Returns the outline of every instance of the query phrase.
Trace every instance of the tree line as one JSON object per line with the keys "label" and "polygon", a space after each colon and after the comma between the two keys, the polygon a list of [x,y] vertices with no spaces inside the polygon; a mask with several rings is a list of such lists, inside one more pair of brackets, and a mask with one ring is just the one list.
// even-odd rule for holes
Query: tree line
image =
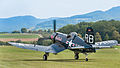
{"label": "tree line", "polygon": [[103,21],[91,22],[81,22],[75,25],[70,24],[59,29],[58,31],[60,32],[69,34],[71,32],[76,32],[80,34],[81,34],[82,37],[84,38],[84,37],[86,30],[87,27],[92,27],[94,30],[95,34],[95,38],[96,42],[108,40],[116,40],[120,42],[120,21],[111,20],[107,21],[105,20],[101,20]]}
{"label": "tree line", "polygon": [[[71,32],[77,32],[78,33],[80,37],[84,38],[87,26],[88,27],[92,27],[94,30],[95,36],[95,40],[96,42],[110,40],[117,40],[120,44],[120,21],[111,20],[107,21],[105,20],[101,20],[103,21],[91,22],[81,22],[77,24],[73,25],[72,24],[68,24],[68,25],[63,27],[56,31],[68,34]],[[21,28],[21,33],[35,33],[42,34],[44,38],[45,37],[49,37],[53,32],[54,31],[50,29],[46,30],[41,30],[33,31],[29,30],[29,31],[25,28]],[[39,42],[39,41],[38,39],[37,44],[41,44],[45,41]],[[44,42],[48,41],[50,40],[47,40]],[[13,32],[14,34],[14,31]]]}

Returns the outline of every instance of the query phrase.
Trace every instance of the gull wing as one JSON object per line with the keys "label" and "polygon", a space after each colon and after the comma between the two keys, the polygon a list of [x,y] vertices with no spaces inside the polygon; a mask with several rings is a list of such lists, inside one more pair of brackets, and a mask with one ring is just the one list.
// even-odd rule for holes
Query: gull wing
{"label": "gull wing", "polygon": [[[118,41],[114,40],[111,40],[107,41],[97,42],[93,45],[91,46],[94,48],[111,48],[113,46],[118,45]],[[78,46],[76,47],[71,47],[68,49],[81,49],[88,48],[90,47],[84,46]]]}
{"label": "gull wing", "polygon": [[66,49],[62,46],[59,46],[57,43],[53,44],[52,44],[49,46],[36,45],[32,44],[26,44],[20,43],[8,42],[10,44],[19,48],[28,49],[32,50],[41,51],[49,53],[58,53],[64,50]]}

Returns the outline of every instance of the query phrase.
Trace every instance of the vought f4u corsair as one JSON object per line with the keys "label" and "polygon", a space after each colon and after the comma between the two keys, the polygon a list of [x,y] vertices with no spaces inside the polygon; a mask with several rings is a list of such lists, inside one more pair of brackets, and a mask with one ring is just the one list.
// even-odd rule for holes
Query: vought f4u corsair
{"label": "vought f4u corsair", "polygon": [[94,30],[90,27],[87,28],[85,36],[85,40],[84,41],[81,37],[80,38],[76,32],[71,32],[70,34],[66,34],[58,32],[56,32],[56,20],[54,20],[54,32],[49,39],[51,39],[53,42],[54,43],[49,46],[36,45],[32,44],[27,44],[19,43],[9,42],[9,44],[10,44],[17,47],[25,49],[35,50],[38,51],[42,51],[46,53],[43,55],[43,60],[47,60],[47,58],[49,55],[49,53],[57,54],[58,53],[67,49],[68,49],[74,52],[75,56],[75,59],[79,59],[79,53],[81,53],[85,54],[86,58],[85,60],[88,61],[88,57],[87,59],[88,53],[95,53],[97,48],[109,48],[113,46],[118,44],[119,43],[115,40],[111,40],[107,41],[97,42],[95,44],[95,41]]}

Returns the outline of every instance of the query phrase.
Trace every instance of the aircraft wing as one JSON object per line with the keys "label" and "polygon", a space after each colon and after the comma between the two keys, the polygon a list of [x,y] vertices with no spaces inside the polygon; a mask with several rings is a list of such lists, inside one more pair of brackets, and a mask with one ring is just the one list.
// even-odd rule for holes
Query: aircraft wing
{"label": "aircraft wing", "polygon": [[116,40],[111,40],[107,41],[97,42],[93,45],[91,45],[95,48],[111,48],[113,46],[118,45],[118,41]]}
{"label": "aircraft wing", "polygon": [[58,53],[64,50],[65,50],[65,48],[60,46],[56,43],[54,44],[49,45],[51,46],[44,46],[31,44],[26,44],[20,43],[8,42],[8,43],[12,45],[20,48],[33,50],[46,52],[49,53]]}
{"label": "aircraft wing", "polygon": [[[108,40],[110,41],[106,41],[98,42],[91,46],[95,47],[93,48],[99,48],[97,49],[102,48],[111,48],[113,46],[118,45],[118,41],[114,40]],[[84,46],[79,46],[75,47],[71,47],[68,49],[83,49],[87,47]],[[88,48],[89,48],[89,47],[88,46]]]}

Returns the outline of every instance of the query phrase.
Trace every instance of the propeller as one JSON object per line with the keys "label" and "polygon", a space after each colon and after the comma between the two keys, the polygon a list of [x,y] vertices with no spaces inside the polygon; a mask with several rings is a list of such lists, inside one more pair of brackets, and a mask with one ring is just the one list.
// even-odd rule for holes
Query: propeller
{"label": "propeller", "polygon": [[[54,29],[54,33],[56,33],[56,20],[53,20],[53,23],[54,27],[53,25]],[[55,43],[55,36],[53,39],[53,43]]]}
{"label": "propeller", "polygon": [[[56,34],[53,39],[53,43],[55,43],[55,36],[57,35],[56,30],[56,20],[53,20],[53,25],[54,33]],[[47,37],[43,38],[39,38],[40,41],[44,40],[51,39],[50,37]]]}
{"label": "propeller", "polygon": [[56,20],[53,20],[54,28],[54,32],[56,32]]}

